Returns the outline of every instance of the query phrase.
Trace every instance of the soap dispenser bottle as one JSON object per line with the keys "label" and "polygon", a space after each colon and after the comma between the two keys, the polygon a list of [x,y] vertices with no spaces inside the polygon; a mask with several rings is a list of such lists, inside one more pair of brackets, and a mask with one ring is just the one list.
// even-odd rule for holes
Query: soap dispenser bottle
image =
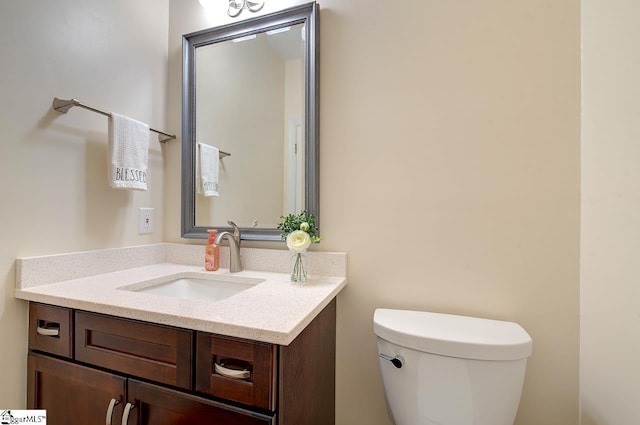
{"label": "soap dispenser bottle", "polygon": [[220,250],[218,245],[215,244],[215,241],[217,230],[213,229],[208,229],[209,236],[205,250],[205,269],[209,271],[214,271],[218,270],[219,266],[219,254]]}

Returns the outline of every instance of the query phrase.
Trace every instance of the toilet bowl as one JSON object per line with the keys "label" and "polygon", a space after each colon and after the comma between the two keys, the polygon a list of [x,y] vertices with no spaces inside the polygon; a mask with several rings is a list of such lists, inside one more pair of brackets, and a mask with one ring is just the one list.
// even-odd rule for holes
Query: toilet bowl
{"label": "toilet bowl", "polygon": [[526,362],[532,351],[532,340],[525,330],[516,323],[462,316],[405,310],[377,309],[374,314],[374,331],[377,336],[381,372],[389,415],[396,425],[513,425],[519,404],[525,374]]}

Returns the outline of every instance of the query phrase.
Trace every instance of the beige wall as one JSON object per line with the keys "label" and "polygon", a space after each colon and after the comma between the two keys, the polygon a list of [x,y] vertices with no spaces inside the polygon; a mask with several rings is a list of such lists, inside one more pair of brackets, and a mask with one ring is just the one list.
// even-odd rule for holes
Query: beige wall
{"label": "beige wall", "polygon": [[[152,243],[163,241],[163,194],[165,157],[156,138],[152,137],[148,172],[149,188],[148,192],[133,192],[109,189],[107,178],[107,117],[74,107],[66,116],[51,110],[53,97],[75,98],[97,107],[115,111],[149,123],[155,128],[165,129],[167,69],[168,2],[153,0],[119,1],[84,0],[59,0],[54,2],[30,0],[7,0],[0,2],[0,129],[0,279],[3,289],[0,293],[0,371],[0,408],[23,408],[26,402],[26,303],[13,298],[15,257]],[[155,208],[156,230],[152,235],[137,235],[138,207]],[[169,132],[179,132],[179,127],[166,128]]]}
{"label": "beige wall", "polygon": [[602,2],[591,0],[582,0],[582,73],[583,77],[582,126],[582,212],[581,235],[581,356],[580,364],[581,400],[581,424],[586,425],[640,424],[638,397],[640,393],[640,319],[638,306],[640,297],[640,271],[638,257],[640,250],[640,199],[639,195],[640,179],[640,132],[638,115],[640,111],[640,53],[637,48],[640,29],[637,24],[640,17],[640,3],[620,0]]}
{"label": "beige wall", "polygon": [[[322,249],[349,253],[349,285],[338,298],[337,425],[387,425],[371,321],[375,307],[411,308],[512,320],[522,324],[535,339],[517,425],[566,425],[578,423],[578,346],[580,58],[580,1],[547,2],[408,0],[393,2],[322,0],[321,4],[321,167]],[[174,142],[152,153],[150,178],[164,184],[164,192],[155,185],[146,194],[111,191],[106,184],[106,118],[78,109],[62,117],[48,109],[53,96],[76,97],[180,133],[181,34],[230,21],[221,7],[208,21],[195,0],[115,2],[61,0],[57,2],[13,1],[0,4],[0,87],[4,101],[0,103],[0,179],[2,203],[0,262],[5,289],[0,297],[0,331],[3,338],[0,405],[13,407],[24,402],[26,335],[24,303],[13,300],[14,260],[18,256],[140,244],[163,240],[194,243],[180,238],[180,145]],[[137,236],[137,207],[156,207],[157,232],[151,236]],[[268,1],[264,13],[302,1]]]}
{"label": "beige wall", "polygon": [[[484,2],[321,0],[321,103],[320,112],[322,249],[349,252],[349,285],[338,298],[337,425],[388,425],[377,362],[377,352],[371,321],[375,307],[411,308],[512,320],[522,324],[535,339],[517,425],[569,425],[578,423],[578,361],[580,58],[579,0],[548,3],[488,0]],[[180,34],[227,22],[223,4],[207,20],[196,0],[170,1],[169,76],[169,126],[180,126]],[[168,147],[165,237],[171,241],[182,241],[179,236],[179,147]],[[267,2],[264,13],[302,1]]]}

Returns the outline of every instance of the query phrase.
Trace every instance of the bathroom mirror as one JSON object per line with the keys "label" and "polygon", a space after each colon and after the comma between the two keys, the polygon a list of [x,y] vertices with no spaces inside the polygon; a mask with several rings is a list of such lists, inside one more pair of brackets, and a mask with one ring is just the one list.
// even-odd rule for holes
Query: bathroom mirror
{"label": "bathroom mirror", "polygon": [[[319,225],[318,130],[318,7],[316,3],[309,3],[256,18],[193,33],[183,36],[182,189],[182,236],[186,238],[207,238],[207,229],[232,230],[226,221],[232,220],[241,228],[242,240],[281,240],[280,231],[276,228],[281,216],[305,210],[314,214]],[[218,163],[218,196],[204,196],[198,188],[199,159],[198,144],[214,145],[220,152]]]}

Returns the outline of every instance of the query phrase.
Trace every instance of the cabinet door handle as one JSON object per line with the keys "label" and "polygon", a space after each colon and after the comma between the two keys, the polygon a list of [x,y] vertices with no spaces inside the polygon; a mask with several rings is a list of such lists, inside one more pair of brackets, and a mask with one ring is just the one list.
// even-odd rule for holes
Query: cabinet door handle
{"label": "cabinet door handle", "polygon": [[214,368],[216,373],[229,378],[238,379],[248,379],[250,376],[250,370],[236,370],[224,367],[216,363],[215,362]]}
{"label": "cabinet door handle", "polygon": [[130,410],[134,408],[135,406],[134,404],[128,403],[127,403],[124,409],[121,425],[127,425],[130,412]]}
{"label": "cabinet door handle", "polygon": [[115,405],[119,404],[119,400],[112,398],[108,406],[108,407],[106,415],[106,425],[111,425],[112,423],[112,416]]}
{"label": "cabinet door handle", "polygon": [[40,335],[47,336],[59,336],[60,332],[59,326],[58,328],[52,327],[45,327],[37,326],[36,332]]}

